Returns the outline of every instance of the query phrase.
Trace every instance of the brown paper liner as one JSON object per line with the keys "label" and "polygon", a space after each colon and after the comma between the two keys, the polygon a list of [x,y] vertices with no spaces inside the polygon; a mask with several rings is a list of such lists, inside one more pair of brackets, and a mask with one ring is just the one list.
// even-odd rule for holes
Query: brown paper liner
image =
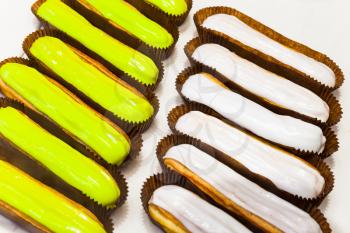
{"label": "brown paper liner", "polygon": [[[208,195],[204,193],[200,190],[193,184],[184,177],[172,171],[166,170],[165,172],[160,174],[154,175],[148,178],[144,183],[141,192],[141,199],[143,207],[146,213],[152,222],[156,225],[162,229],[159,223],[156,222],[150,215],[148,209],[148,203],[153,194],[154,191],[160,187],[167,185],[176,185],[184,188],[189,190],[196,194],[203,199],[221,209],[243,224],[253,232],[264,232],[254,225],[248,220],[243,218],[237,214],[223,208],[218,204],[213,201]],[[321,212],[317,209],[313,208],[307,212],[315,219],[320,226],[323,233],[328,233],[332,232],[326,219]]]}
{"label": "brown paper liner", "polygon": [[[49,186],[62,194],[73,201],[78,203],[80,205],[84,206],[87,210],[91,211],[103,225],[105,229],[108,233],[112,233],[114,229],[113,223],[111,219],[111,211],[92,201],[87,197],[82,194],[80,198],[78,194],[74,194],[66,193],[70,190],[64,188],[64,185],[61,186],[60,180],[57,180],[57,187],[52,187],[50,184]],[[0,214],[6,217],[28,231],[33,233],[42,232],[52,232],[39,223],[32,219],[28,216],[15,209],[4,202],[0,201]],[[30,160],[26,161],[24,160],[17,163],[11,165],[13,165],[26,173],[31,176],[39,182],[43,183],[47,185],[47,182],[53,182],[57,178],[52,176],[47,173],[43,172],[42,167],[37,164],[31,164]],[[5,157],[3,152],[0,156],[0,159],[11,163],[14,162],[17,158]],[[1,146],[3,146],[3,141],[1,141]],[[75,200],[79,198],[79,201]]]}
{"label": "brown paper liner", "polygon": [[158,144],[156,152],[159,161],[163,170],[168,170],[167,166],[164,163],[163,158],[169,149],[174,146],[182,144],[189,144],[194,146],[213,157],[248,179],[262,187],[266,190],[275,194],[300,208],[307,210],[319,205],[323,200],[332,190],[334,186],[334,176],[328,165],[318,158],[313,158],[307,161],[314,169],[318,170],[325,180],[325,184],[322,192],[316,198],[306,198],[289,193],[278,188],[269,179],[251,171],[238,161],[209,145],[187,135],[170,135],[160,140]]}
{"label": "brown paper liner", "polygon": [[219,80],[224,83],[227,87],[244,96],[245,97],[250,99],[257,103],[266,107],[272,111],[278,114],[287,115],[318,125],[322,127],[326,125],[331,126],[337,124],[340,120],[342,116],[342,109],[339,102],[335,96],[325,87],[320,93],[315,93],[322,99],[326,102],[329,107],[329,117],[327,122],[322,122],[317,119],[292,110],[287,109],[270,102],[262,97],[259,96],[245,89],[239,85],[227,78],[222,74],[215,70],[215,68],[207,66],[195,59],[194,59],[192,55],[197,48],[203,44],[212,43],[218,44],[225,47],[226,40],[221,37],[219,38],[213,38],[209,36],[201,38],[197,37],[188,42],[185,47],[185,53],[193,66],[197,68],[189,68],[183,71],[179,76],[191,75],[195,73],[203,71],[210,73]]}
{"label": "brown paper liner", "polygon": [[[185,82],[188,77],[180,76],[176,81],[176,88],[182,98],[185,102],[189,104],[189,108],[193,107],[195,109],[199,109],[205,113],[215,116],[215,117],[244,132],[267,143],[274,145],[288,151],[293,154],[297,155],[302,158],[310,158],[316,156],[322,158],[328,157],[338,150],[339,144],[338,146],[338,141],[337,137],[334,132],[330,127],[325,126],[321,127],[321,128],[326,139],[325,147],[323,153],[317,153],[309,151],[302,150],[283,145],[266,139],[257,135],[250,131],[227,119],[217,112],[205,105],[195,102],[191,101],[182,95],[181,91],[183,83]],[[170,115],[175,113],[171,112]]]}
{"label": "brown paper liner", "polygon": [[[2,152],[0,155],[0,159],[8,162],[45,184],[55,189],[71,199],[86,207],[96,204],[102,205],[89,197],[84,193],[70,185],[30,155],[12,142],[0,134],[0,147]],[[117,183],[121,193],[119,198],[115,204],[115,206],[106,207],[106,209],[113,210],[121,206],[127,198],[128,188],[126,180],[119,170],[116,166],[109,166],[105,168],[115,180]],[[32,120],[36,123],[38,123],[37,121],[29,111],[27,113],[25,108],[21,108],[21,104],[17,104],[17,103],[8,99],[0,99],[0,108],[8,107],[12,107],[20,111]]]}
{"label": "brown paper liner", "polygon": [[186,19],[192,7],[192,0],[185,0],[187,4],[188,9],[187,10],[184,14],[178,16],[174,15],[168,14],[157,7],[149,3],[148,3],[144,0],[125,0],[128,2],[132,5],[149,18],[161,24],[162,24],[163,21],[168,20],[174,23],[175,25],[180,26]]}
{"label": "brown paper liner", "polygon": [[152,55],[160,60],[168,58],[171,54],[179,37],[179,32],[176,26],[171,25],[170,21],[163,18],[159,18],[156,22],[161,22],[160,25],[168,31],[172,36],[174,40],[173,44],[167,48],[158,48],[147,44],[141,40],[132,35],[115,24],[97,12],[90,9],[83,3],[79,1],[73,0],[64,0],[64,2],[87,19],[93,24],[97,27],[101,29],[120,41],[125,44],[140,51],[145,54]]}
{"label": "brown paper liner", "polygon": [[[225,46],[236,53],[240,56],[253,62],[262,67],[288,79],[291,81],[308,88],[316,93],[321,93],[324,88],[331,90],[339,88],[342,84],[344,80],[344,74],[335,62],[331,60],[328,56],[290,39],[284,36],[261,23],[235,9],[227,7],[210,7],[199,10],[194,16],[194,20],[200,37],[205,38],[209,37],[213,38],[222,38],[226,41]],[[236,17],[243,22],[257,31],[278,42],[283,45],[314,59],[328,66],[334,73],[336,78],[335,87],[329,87],[321,83],[312,77],[288,65],[287,65],[272,57],[246,45],[224,34],[217,31],[211,30],[201,26],[205,19],[210,16],[219,13],[228,14]]]}
{"label": "brown paper liner", "polygon": [[[147,178],[143,185],[141,192],[141,199],[143,207],[150,220],[161,229],[165,232],[162,228],[160,224],[153,219],[150,215],[148,208],[148,203],[153,194],[155,190],[163,186],[170,185],[176,185],[186,189],[194,193],[204,200],[217,207],[221,209],[221,207],[212,200],[211,200],[209,196],[201,191],[184,177],[175,172],[169,170],[165,170],[164,173],[157,174]],[[222,210],[240,222],[248,228],[254,232],[263,232],[257,228],[248,221],[239,216],[234,213],[228,212],[224,209]]]}
{"label": "brown paper liner", "polygon": [[103,65],[121,79],[137,89],[144,94],[150,91],[154,91],[162,79],[164,74],[164,67],[161,60],[154,55],[156,54],[144,54],[150,57],[154,62],[158,68],[159,72],[158,78],[156,83],[151,85],[141,83],[128,74],[123,71],[119,69],[99,55],[86,47],[81,43],[62,31],[58,29],[52,29],[54,26],[50,24],[39,16],[36,13],[38,9],[46,0],[39,0],[32,5],[32,11],[41,22],[45,29],[45,31],[50,31],[51,35],[60,39],[66,43],[71,45],[90,57],[96,60]]}
{"label": "brown paper liner", "polygon": [[[9,98],[0,98],[0,106],[10,106],[14,107],[23,112],[35,121],[42,127],[83,154],[94,160],[100,164],[105,167],[111,166],[99,155],[93,149],[83,142],[62,128],[55,122],[48,117],[26,105],[25,103],[22,103],[18,100],[14,100],[10,95]],[[131,149],[124,162],[119,166],[122,167],[129,163],[133,159],[138,156],[142,146],[142,139],[140,134],[137,130],[132,132],[131,131],[128,135],[124,134],[130,139]],[[0,67],[7,63],[17,63],[26,65],[33,68],[32,62],[28,60],[21,58],[10,58],[0,62]],[[71,94],[68,90],[64,90],[66,93]],[[2,93],[6,95],[8,93]],[[65,89],[61,87],[59,88]],[[112,122],[113,126],[115,126]]]}
{"label": "brown paper liner", "polygon": [[[87,104],[116,124],[122,128],[126,133],[129,133],[136,130],[140,132],[146,131],[150,126],[159,110],[159,102],[157,96],[153,92],[147,91],[144,97],[149,101],[152,106],[154,110],[154,114],[150,118],[143,122],[137,123],[129,121],[118,116],[103,107],[87,96],[71,84],[66,81],[42,62],[33,55],[30,51],[32,45],[38,38],[48,36],[56,36],[51,33],[53,31],[43,30],[39,30],[31,34],[24,40],[23,44],[23,48],[28,57],[33,61],[33,65],[36,69],[52,78],[61,84],[70,91],[77,96]],[[119,77],[112,77],[110,78],[115,79],[119,82],[138,95],[143,95],[128,84],[121,80],[117,80]],[[106,71],[106,74],[110,72],[104,67],[96,61],[90,58],[92,64],[97,67]]]}

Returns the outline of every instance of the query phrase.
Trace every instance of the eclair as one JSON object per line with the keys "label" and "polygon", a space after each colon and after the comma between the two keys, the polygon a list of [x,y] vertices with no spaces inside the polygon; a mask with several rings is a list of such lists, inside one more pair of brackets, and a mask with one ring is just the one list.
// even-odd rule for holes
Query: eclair
{"label": "eclair", "polygon": [[80,191],[93,200],[98,203],[105,206],[113,206],[117,201],[120,195],[120,191],[116,182],[107,170],[89,158],[83,155],[41,127],[22,112],[12,107],[0,108],[0,140],[4,143],[11,144],[21,154],[34,160],[73,187]]}
{"label": "eclair", "polygon": [[173,185],[165,185],[155,190],[149,202],[149,207],[148,205],[149,212],[152,218],[161,225],[166,232],[189,233],[189,232],[196,233],[235,233],[233,232],[245,233],[252,232],[235,219],[220,209],[208,203],[195,194],[179,186]]}
{"label": "eclair", "polygon": [[216,70],[226,78],[243,89],[254,95],[258,98],[263,99],[265,104],[276,106],[280,108],[290,110],[296,113],[306,116],[310,118],[314,118],[324,123],[328,120],[330,112],[329,107],[326,102],[313,92],[306,88],[290,81],[280,76],[262,68],[251,62],[239,56],[235,53],[220,45],[212,43],[205,43],[196,48],[192,54],[193,59],[203,64]]}
{"label": "eclair", "polygon": [[101,0],[78,0],[79,4],[83,5],[86,8],[103,17],[111,24],[117,29],[123,30],[125,32],[140,40],[146,44],[154,48],[158,48],[163,49],[169,48],[174,43],[174,39],[172,35],[163,27],[156,22],[148,18],[140,12],[134,7],[125,1]]}
{"label": "eclair", "polygon": [[19,169],[4,161],[0,160],[0,185],[1,189],[0,196],[0,209],[7,215],[18,218],[25,222],[25,225],[30,225],[36,230],[33,232],[46,232],[44,233],[59,232],[74,233],[78,232],[91,233],[105,233],[106,231],[100,221],[90,211],[59,193],[53,189],[41,183]]}
{"label": "eclair", "polygon": [[25,65],[26,61],[18,59],[10,59],[4,61],[0,67],[0,89],[7,97],[15,99],[22,102],[28,107],[38,112],[57,125],[61,128],[68,134],[94,151],[105,161],[110,164],[119,165],[125,160],[131,149],[130,140],[123,130],[100,114],[93,110],[62,86],[30,66]]}
{"label": "eclair", "polygon": [[194,17],[195,22],[201,36],[218,37],[226,40],[228,46],[248,59],[270,70],[278,73],[292,81],[307,87],[315,91],[319,92],[326,88],[332,90],[338,88],[342,83],[344,79],[343,73],[335,63],[325,55],[286,37],[235,9],[227,7],[210,7],[198,11]]}
{"label": "eclair", "polygon": [[313,165],[303,160],[292,154],[274,146],[248,134],[240,129],[236,128],[217,118],[196,110],[186,112],[177,119],[173,130],[177,133],[183,134],[199,140],[204,143],[224,153],[229,157],[243,165],[251,172],[272,182],[278,189],[299,197],[308,198],[315,198],[323,192],[325,185],[325,179]]}
{"label": "eclair", "polygon": [[296,232],[300,233],[305,232],[322,232],[320,225],[306,212],[298,208],[290,203],[267,191],[239,174],[214,158],[193,146],[188,144],[181,144],[173,147],[169,149],[163,159],[166,166],[182,175],[192,182],[197,187],[207,194],[221,206],[247,220],[265,232]]}
{"label": "eclair", "polygon": [[143,0],[141,1],[145,1],[150,4],[154,6],[162,11],[167,14],[175,16],[179,16],[183,14],[185,14],[188,9],[188,8],[187,4],[185,0]]}
{"label": "eclair", "polygon": [[159,72],[158,68],[152,59],[140,52],[122,43],[93,25],[71,8],[60,0],[46,0],[40,2],[40,5],[34,4],[33,9],[34,13],[41,19],[49,23],[58,29],[71,37],[80,43],[85,47],[96,54],[101,57],[111,65],[127,74],[140,83],[147,86],[156,84]]}
{"label": "eclair", "polygon": [[146,99],[144,95],[134,88],[120,79],[95,60],[89,57],[75,48],[56,38],[51,36],[43,36],[36,39],[27,50],[31,57],[37,60],[39,64],[52,73],[60,79],[72,86],[78,92],[80,92],[86,97],[103,108],[102,113],[108,111],[118,118],[124,121],[137,124],[142,123],[150,119],[154,113],[154,109],[150,102]]}
{"label": "eclair", "polygon": [[207,106],[213,109],[226,118],[245,129],[246,129],[258,136],[283,146],[316,153],[320,153],[324,150],[326,139],[320,127],[289,116],[277,114],[243,96],[228,89],[224,84],[208,73],[203,73],[205,72],[192,75],[185,80],[180,91],[182,95],[190,101],[199,103]]}

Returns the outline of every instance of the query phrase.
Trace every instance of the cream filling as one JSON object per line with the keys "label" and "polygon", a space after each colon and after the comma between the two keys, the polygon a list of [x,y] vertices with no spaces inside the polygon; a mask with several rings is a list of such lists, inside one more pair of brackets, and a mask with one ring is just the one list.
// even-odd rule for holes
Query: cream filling
{"label": "cream filling", "polygon": [[208,183],[214,188],[224,195],[229,199],[241,207],[262,218],[284,232],[307,233],[311,233],[321,232],[320,227],[314,219],[307,213],[286,201],[273,194],[266,191],[256,184],[250,181],[225,165],[216,160],[212,157],[193,146],[188,144],[182,144],[169,149],[164,158],[168,158],[176,160]]}
{"label": "cream filling", "polygon": [[288,153],[277,148],[264,143],[256,138],[252,137],[214,117],[210,116],[198,111],[192,111],[179,118],[175,126],[177,130],[192,137],[196,138],[209,145],[219,150],[239,162],[252,172],[267,178],[280,189],[292,194],[307,198],[316,198],[322,191],[325,183],[324,179],[316,169],[302,160]]}
{"label": "cream filling", "polygon": [[173,185],[166,185],[168,186],[163,186],[155,190],[148,204],[153,204],[169,212],[186,227],[186,229],[193,233],[245,233],[252,232],[246,228],[246,227],[223,211],[205,201],[193,193],[181,187]]}
{"label": "cream filling", "polygon": [[190,76],[184,83],[181,91],[184,96],[193,101],[206,105],[210,107],[228,119],[260,136],[271,141],[290,147],[313,152],[321,152],[323,151],[326,140],[321,129],[317,126],[289,116],[275,114],[271,111],[252,101],[226,88],[216,81],[211,75],[204,73],[200,73]]}
{"label": "cream filling", "polygon": [[244,44],[275,58],[283,63],[292,67],[312,77],[322,83],[330,87],[335,87],[335,74],[328,66],[292,49],[287,47],[257,31],[234,16],[226,14],[215,14],[204,20],[202,26],[223,33],[232,38],[239,41]]}
{"label": "cream filling", "polygon": [[269,102],[280,107],[294,111],[310,117],[315,118],[323,122],[327,122],[329,115],[329,107],[325,101],[311,91],[284,78],[262,68],[249,61],[238,56],[226,48],[216,44],[205,44],[198,47],[192,55],[194,59],[210,67],[214,68],[228,79],[237,84],[246,90],[258,96],[263,98]]}

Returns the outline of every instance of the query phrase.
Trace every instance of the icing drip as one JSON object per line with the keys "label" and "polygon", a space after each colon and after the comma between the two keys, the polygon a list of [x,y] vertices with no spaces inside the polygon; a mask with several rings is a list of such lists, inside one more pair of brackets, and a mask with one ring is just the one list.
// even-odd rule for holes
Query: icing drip
{"label": "icing drip", "polygon": [[267,178],[279,188],[292,194],[308,198],[313,198],[319,195],[322,191],[325,183],[324,179],[316,169],[302,160],[288,153],[277,148],[264,143],[261,141],[244,133],[216,118],[197,111],[192,111],[179,118],[175,126],[177,130],[192,137],[196,138],[209,145],[221,151],[241,163],[252,172]]}
{"label": "icing drip", "polygon": [[287,47],[275,41],[261,33],[255,30],[234,16],[226,14],[216,14],[209,17],[203,22],[202,26],[225,34],[243,43],[244,44],[271,56],[280,61],[301,71],[317,80],[323,84],[331,87],[335,87],[335,75],[329,67],[322,63],[305,55]]}
{"label": "icing drip", "polygon": [[188,144],[182,144],[169,149],[164,158],[168,158],[173,159],[184,165],[194,173],[203,179],[213,187],[232,201],[241,207],[262,218],[284,232],[306,233],[313,232],[322,232],[316,221],[307,213],[286,201],[273,194],[266,191],[256,184],[250,181],[225,165],[216,160],[212,157],[193,146]]}
{"label": "icing drip", "polygon": [[155,190],[149,202],[150,203],[162,208],[170,213],[186,227],[191,233],[246,233],[251,232],[247,228],[223,211],[203,200],[198,196],[191,192],[181,187],[173,185],[166,185],[168,186],[163,186]]}
{"label": "icing drip", "polygon": [[228,79],[254,94],[265,99],[269,102],[286,109],[292,110],[310,117],[315,118],[323,122],[327,122],[329,115],[329,108],[326,102],[311,91],[288,80],[264,69],[247,60],[240,57],[226,48],[216,44],[204,44],[197,48],[192,55],[194,59],[210,67],[214,68]]}
{"label": "icing drip", "polygon": [[269,140],[286,146],[308,151],[319,152],[323,151],[326,140],[321,129],[317,126],[289,116],[275,114],[271,111],[252,101],[228,89],[220,82],[208,74],[200,73],[189,77],[183,85],[181,92],[185,96],[192,101],[199,102],[212,108],[228,119],[249,130],[257,135]]}

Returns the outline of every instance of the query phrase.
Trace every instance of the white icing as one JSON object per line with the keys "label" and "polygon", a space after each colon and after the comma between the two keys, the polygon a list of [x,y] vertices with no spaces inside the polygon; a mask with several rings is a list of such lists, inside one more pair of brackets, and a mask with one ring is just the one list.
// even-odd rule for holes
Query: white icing
{"label": "white icing", "polygon": [[201,103],[210,107],[228,119],[258,135],[264,138],[282,145],[308,151],[319,152],[323,151],[326,140],[321,129],[317,126],[289,116],[279,115],[244,97],[224,87],[213,80],[211,75],[204,73],[199,73],[189,77],[183,85],[181,92],[186,97],[192,101]]}
{"label": "white icing", "polygon": [[192,55],[194,59],[210,67],[214,68],[228,79],[254,94],[263,98],[273,104],[305,115],[319,120],[323,122],[327,122],[329,115],[329,108],[326,102],[311,91],[284,78],[264,69],[249,61],[238,56],[226,48],[216,44],[205,44],[198,47]]}
{"label": "white icing", "polygon": [[209,145],[223,152],[243,165],[252,172],[267,178],[280,189],[292,194],[309,198],[313,198],[319,195],[322,191],[325,183],[324,179],[316,169],[298,158],[288,153],[264,143],[244,133],[216,118],[198,111],[192,111],[185,114],[179,118],[175,126],[177,130],[192,137],[196,138]]}
{"label": "white icing", "polygon": [[313,233],[322,232],[316,221],[307,213],[286,201],[273,194],[268,192],[239,174],[225,165],[214,159],[214,158],[193,146],[186,144],[182,144],[169,149],[164,158],[170,158],[178,161],[194,173],[203,179],[213,187],[228,198],[241,207],[262,218],[284,232],[293,233]]}
{"label": "white icing", "polygon": [[203,22],[202,26],[214,30],[221,32],[239,41],[248,46],[258,50],[266,54],[271,56],[280,61],[299,70],[312,77],[324,84],[331,87],[335,87],[335,74],[328,66],[316,60],[296,51],[277,42],[252,28],[234,16],[226,14],[216,14],[211,16],[210,16]]}
{"label": "white icing", "polygon": [[203,200],[192,192],[178,186],[172,185],[166,185],[168,186],[163,186],[155,190],[149,202],[150,203],[162,208],[170,213],[186,227],[186,229],[193,233],[247,233],[252,232],[246,228],[246,227],[223,211]]}

